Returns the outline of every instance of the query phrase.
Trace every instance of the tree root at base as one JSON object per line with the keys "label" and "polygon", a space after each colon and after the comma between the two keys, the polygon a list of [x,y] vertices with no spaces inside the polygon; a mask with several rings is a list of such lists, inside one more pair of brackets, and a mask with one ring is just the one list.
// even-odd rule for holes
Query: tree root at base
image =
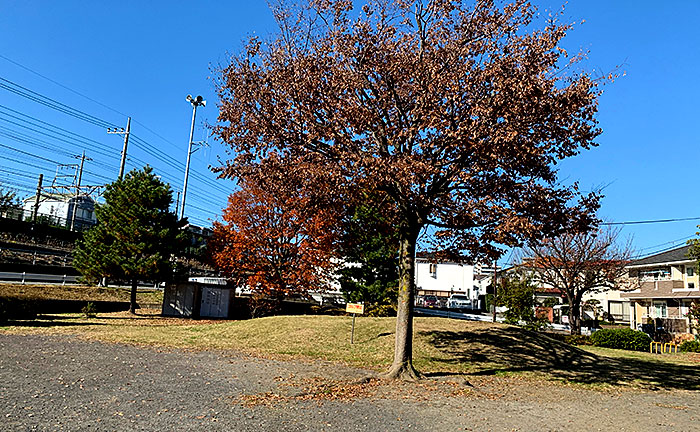
{"label": "tree root at base", "polygon": [[393,379],[407,381],[418,381],[422,378],[419,372],[413,367],[411,363],[401,363],[392,365],[388,371],[380,374],[378,376],[383,379]]}

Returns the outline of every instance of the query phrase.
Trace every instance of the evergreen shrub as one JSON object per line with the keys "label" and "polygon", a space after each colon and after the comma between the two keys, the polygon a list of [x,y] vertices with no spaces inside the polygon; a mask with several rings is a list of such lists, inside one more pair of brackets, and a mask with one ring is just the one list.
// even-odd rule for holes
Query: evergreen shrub
{"label": "evergreen shrub", "polygon": [[696,340],[691,340],[693,341],[686,341],[682,343],[679,347],[680,352],[693,352],[700,353],[700,341]]}
{"label": "evergreen shrub", "polygon": [[601,347],[640,351],[647,351],[652,341],[650,337],[644,332],[633,330],[629,328],[622,328],[618,329],[602,329],[595,332],[591,335],[590,339],[593,345]]}

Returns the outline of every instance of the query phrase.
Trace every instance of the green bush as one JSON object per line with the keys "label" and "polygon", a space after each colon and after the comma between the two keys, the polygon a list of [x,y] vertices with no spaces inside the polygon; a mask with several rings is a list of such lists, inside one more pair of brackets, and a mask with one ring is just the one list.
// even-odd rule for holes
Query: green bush
{"label": "green bush", "polygon": [[96,317],[97,313],[97,309],[94,303],[90,302],[86,302],[88,303],[81,309],[81,311],[85,316],[87,318],[92,318]]}
{"label": "green bush", "polygon": [[590,338],[593,345],[601,347],[640,351],[647,351],[652,340],[646,333],[628,328],[622,328],[618,329],[605,329],[599,330],[593,333]]}
{"label": "green bush", "polygon": [[387,317],[396,316],[396,306],[391,304],[369,304],[365,309],[365,315],[372,317]]}
{"label": "green bush", "polygon": [[693,352],[700,353],[700,341],[696,340],[692,340],[694,341],[686,341],[682,343],[679,347],[680,351],[683,352]]}

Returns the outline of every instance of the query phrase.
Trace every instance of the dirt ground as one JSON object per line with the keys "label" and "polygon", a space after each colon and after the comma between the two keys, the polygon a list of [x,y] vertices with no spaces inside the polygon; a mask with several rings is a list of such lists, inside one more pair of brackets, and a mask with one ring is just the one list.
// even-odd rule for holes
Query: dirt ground
{"label": "dirt ground", "polygon": [[71,336],[16,335],[2,334],[0,340],[0,430],[226,430],[249,431],[272,430],[289,431],[314,430],[386,431],[403,430],[547,431],[700,431],[700,391],[605,390],[560,384],[514,376],[433,376],[419,384],[386,382],[367,378],[369,372],[322,362],[273,360],[256,358],[234,352],[163,350],[80,340]]}

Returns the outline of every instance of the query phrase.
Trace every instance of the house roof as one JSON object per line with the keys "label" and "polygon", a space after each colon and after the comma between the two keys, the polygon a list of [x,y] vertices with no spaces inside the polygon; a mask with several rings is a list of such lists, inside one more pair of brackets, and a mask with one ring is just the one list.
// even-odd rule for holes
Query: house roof
{"label": "house roof", "polygon": [[691,246],[687,245],[678,248],[656,254],[634,261],[629,264],[630,267],[645,266],[649,265],[670,263],[688,261],[695,261],[688,257],[687,254],[690,247]]}

